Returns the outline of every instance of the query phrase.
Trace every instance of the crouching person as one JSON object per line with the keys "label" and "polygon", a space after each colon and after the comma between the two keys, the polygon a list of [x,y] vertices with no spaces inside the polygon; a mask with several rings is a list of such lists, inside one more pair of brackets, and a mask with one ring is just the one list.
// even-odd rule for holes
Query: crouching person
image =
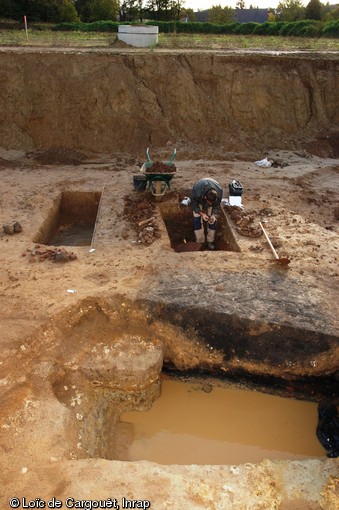
{"label": "crouching person", "polygon": [[[219,183],[213,179],[209,178],[203,178],[194,184],[191,193],[191,205],[193,212],[193,220],[195,237],[197,243],[204,244],[206,241],[208,249],[212,250],[216,249],[214,244],[217,225],[217,217],[218,211],[223,195],[223,190]],[[204,222],[207,222],[206,237],[205,234],[205,227]]]}

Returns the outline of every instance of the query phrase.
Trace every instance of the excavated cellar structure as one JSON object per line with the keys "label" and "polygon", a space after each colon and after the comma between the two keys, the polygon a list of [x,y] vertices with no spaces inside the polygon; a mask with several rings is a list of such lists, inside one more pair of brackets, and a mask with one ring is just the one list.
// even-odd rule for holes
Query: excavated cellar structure
{"label": "excavated cellar structure", "polygon": [[97,215],[100,201],[101,193],[99,192],[64,191],[59,194],[35,237],[34,242],[45,245],[64,246],[87,246],[91,245]]}
{"label": "excavated cellar structure", "polygon": [[[179,205],[176,203],[157,203],[168,234],[171,246],[176,251],[193,251],[195,241],[194,232],[192,226],[192,210],[190,207]],[[235,237],[231,226],[225,214],[220,213],[215,238],[215,251],[228,251],[241,252]]]}
{"label": "excavated cellar structure", "polygon": [[[25,342],[25,350],[17,354],[32,388],[31,400],[44,402],[47,412],[50,405],[68,418],[63,420],[54,415],[56,426],[50,433],[64,436],[64,457],[79,458],[97,457],[114,460],[126,458],[126,449],[131,442],[130,429],[120,429],[119,418],[122,413],[133,410],[146,411],[161,394],[161,374],[165,372],[179,378],[192,377],[199,381],[207,377],[226,383],[235,383],[264,392],[312,401],[316,401],[324,397],[333,398],[337,390],[334,377],[309,378],[294,374],[285,377],[277,370],[290,361],[289,345],[280,348],[279,360],[271,357],[283,337],[300,344],[305,332],[281,327],[279,333],[268,324],[261,324],[262,333],[255,337],[249,335],[249,331],[254,325],[249,321],[240,325],[233,317],[221,317],[211,313],[206,317],[201,310],[177,309],[142,300],[133,302],[121,297],[110,300],[88,298],[55,317],[41,328],[39,333]],[[315,335],[313,339],[315,357],[328,347],[329,338],[322,341]],[[192,325],[205,323],[206,328],[198,334]],[[16,387],[6,397],[15,399]],[[266,369],[260,374],[262,360]],[[44,427],[43,419],[39,426]]]}

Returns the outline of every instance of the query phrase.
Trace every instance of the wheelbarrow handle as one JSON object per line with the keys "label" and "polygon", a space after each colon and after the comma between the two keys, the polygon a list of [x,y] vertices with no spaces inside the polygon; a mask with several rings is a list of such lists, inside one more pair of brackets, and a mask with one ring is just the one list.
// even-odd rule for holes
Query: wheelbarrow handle
{"label": "wheelbarrow handle", "polygon": [[175,148],[171,157],[168,162],[166,162],[167,165],[171,165],[174,160],[176,156],[176,148]]}
{"label": "wheelbarrow handle", "polygon": [[152,160],[151,160],[149,152],[149,148],[147,148],[146,151],[146,155],[148,162],[153,164]]}

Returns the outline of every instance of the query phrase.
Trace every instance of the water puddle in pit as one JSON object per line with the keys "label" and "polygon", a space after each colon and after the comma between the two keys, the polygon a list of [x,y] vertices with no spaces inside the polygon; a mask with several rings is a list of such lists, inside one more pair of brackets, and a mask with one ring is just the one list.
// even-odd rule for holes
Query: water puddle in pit
{"label": "water puddle in pit", "polygon": [[60,226],[58,230],[55,234],[53,238],[51,239],[50,244],[56,246],[88,246],[91,244],[94,228],[94,224],[81,223],[83,224],[73,224]]}
{"label": "water puddle in pit", "polygon": [[121,416],[122,427],[129,427],[129,447],[124,449],[126,458],[119,459],[132,461],[141,460],[153,461],[162,464],[226,464],[255,463],[265,459],[300,459],[325,456],[325,452],[316,437],[317,413],[317,404],[268,395],[252,391],[216,387],[209,393],[202,391],[202,385],[163,379],[161,397],[154,402],[151,410],[144,412],[128,412]]}

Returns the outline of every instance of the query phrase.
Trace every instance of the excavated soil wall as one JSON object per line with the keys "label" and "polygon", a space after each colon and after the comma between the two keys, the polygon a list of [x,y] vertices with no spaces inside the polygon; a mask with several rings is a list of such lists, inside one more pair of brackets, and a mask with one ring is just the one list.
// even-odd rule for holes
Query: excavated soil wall
{"label": "excavated soil wall", "polygon": [[209,144],[222,147],[226,151],[254,148],[258,150],[278,146],[293,150],[312,138],[327,137],[329,132],[339,131],[339,84],[338,61],[333,57],[314,58],[306,55],[242,55],[215,53],[144,52],[132,53],[116,50],[86,53],[68,51],[55,53],[51,50],[37,51],[26,49],[0,52],[0,144],[8,149],[24,149],[60,147],[92,150],[100,152],[123,151],[180,142],[196,145]]}

